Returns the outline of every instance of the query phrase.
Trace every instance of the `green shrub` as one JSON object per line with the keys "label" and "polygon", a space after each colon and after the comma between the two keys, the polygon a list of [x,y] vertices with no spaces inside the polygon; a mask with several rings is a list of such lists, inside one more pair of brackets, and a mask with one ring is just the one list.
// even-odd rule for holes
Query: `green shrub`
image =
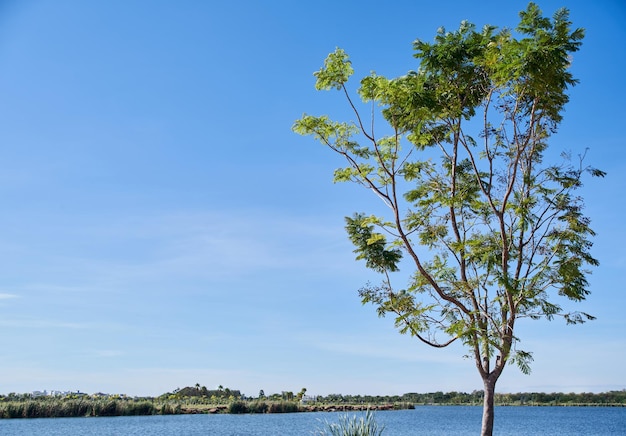
{"label": "green shrub", "polygon": [[268,413],[288,413],[297,412],[300,410],[298,404],[294,402],[284,401],[279,402],[271,402],[268,409]]}
{"label": "green shrub", "polygon": [[153,403],[146,401],[141,401],[137,402],[131,402],[127,404],[124,410],[124,415],[131,416],[141,416],[152,415],[157,414],[157,410]]}
{"label": "green shrub", "polygon": [[407,402],[402,402],[398,403],[394,403],[394,410],[400,410],[415,409],[415,408],[414,404]]}
{"label": "green shrub", "polygon": [[233,414],[243,414],[248,412],[248,408],[245,402],[244,401],[236,400],[238,401],[233,401],[229,404],[228,409],[228,413]]}
{"label": "green shrub", "polygon": [[163,415],[174,415],[181,414],[182,412],[182,408],[180,404],[173,405],[169,403],[167,403],[162,405],[160,413]]}
{"label": "green shrub", "polygon": [[249,413],[267,413],[269,408],[268,404],[264,401],[256,401],[252,402],[248,405]]}
{"label": "green shrub", "polygon": [[347,415],[342,415],[339,419],[339,423],[330,423],[325,420],[325,428],[316,432],[315,436],[380,436],[384,430],[384,426],[379,426],[375,420],[372,412],[368,410],[365,416],[358,419],[355,414],[351,417]]}
{"label": "green shrub", "polygon": [[19,403],[13,402],[9,402],[2,405],[1,412],[1,416],[4,418],[18,418],[22,417],[23,413],[23,405]]}

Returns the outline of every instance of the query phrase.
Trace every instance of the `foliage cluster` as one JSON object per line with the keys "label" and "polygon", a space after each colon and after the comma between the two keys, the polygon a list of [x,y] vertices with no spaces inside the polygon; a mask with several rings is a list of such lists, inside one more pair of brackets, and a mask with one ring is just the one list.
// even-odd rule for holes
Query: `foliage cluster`
{"label": "foliage cluster", "polygon": [[180,390],[176,390],[171,394],[167,395],[175,395],[179,397],[202,397],[209,398],[213,397],[225,399],[234,398],[240,398],[242,393],[238,390],[232,390],[228,388],[222,388],[221,386],[216,390],[209,390],[204,386],[200,387],[196,386],[197,387],[186,387]]}
{"label": "foliage cluster", "polygon": [[[327,116],[304,115],[293,127],[296,133],[311,136],[343,158],[348,165],[335,171],[335,182],[353,182],[374,192],[390,210],[388,215],[355,214],[346,218],[346,229],[359,259],[382,276],[381,285],[368,284],[359,291],[363,302],[375,305],[380,316],[393,315],[399,330],[435,347],[444,347],[457,340],[467,345],[483,379],[494,386],[506,362],[516,363],[524,373],[530,372],[531,354],[518,348],[519,339],[514,335],[516,319],[562,318],[573,325],[593,318],[589,313],[568,310],[553,300],[583,301],[589,292],[586,274],[599,262],[590,255],[592,231],[589,219],[582,214],[584,202],[577,192],[585,175],[604,177],[603,172],[564,152],[559,160],[548,149],[549,138],[557,131],[568,96],[566,90],[577,83],[569,70],[571,54],[578,50],[585,31],[571,28],[567,9],[558,10],[552,20],[541,16],[538,6],[532,3],[520,13],[519,40],[510,30],[487,26],[478,31],[472,23],[462,22],[457,31],[438,30],[434,44],[416,40],[414,57],[420,60],[419,69],[392,80],[373,73],[362,79],[357,92],[366,109],[353,99],[346,83],[354,71],[348,56],[341,48],[330,54],[315,75],[317,90],[341,89],[356,117],[356,122],[335,122]],[[416,269],[405,288],[391,284],[404,258]],[[381,111],[384,128],[373,127]],[[378,136],[387,129],[388,136]]]}
{"label": "foliage cluster", "polygon": [[171,392],[167,392],[159,396],[158,399],[164,401],[175,401],[190,405],[200,404],[227,405],[239,399],[244,398],[239,390],[233,390],[229,388],[225,388],[221,385],[215,390],[211,390],[197,383],[194,387],[189,386],[182,389],[178,388]]}

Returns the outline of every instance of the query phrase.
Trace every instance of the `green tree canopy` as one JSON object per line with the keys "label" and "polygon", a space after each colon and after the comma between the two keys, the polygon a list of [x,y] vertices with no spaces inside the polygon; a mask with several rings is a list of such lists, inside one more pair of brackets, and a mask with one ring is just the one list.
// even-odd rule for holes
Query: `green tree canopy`
{"label": "green tree canopy", "polygon": [[[434,347],[444,347],[459,340],[469,349],[485,387],[482,435],[493,433],[493,397],[495,385],[507,362],[516,363],[524,373],[530,372],[531,353],[520,349],[515,332],[516,320],[561,317],[573,325],[594,318],[588,313],[565,310],[559,300],[583,301],[589,293],[587,275],[598,262],[590,253],[593,230],[583,212],[583,200],[578,193],[585,175],[603,177],[604,173],[583,163],[584,154],[556,153],[547,147],[562,118],[568,89],[577,83],[569,69],[572,54],[579,49],[585,31],[572,28],[567,8],[558,10],[551,19],[543,16],[538,6],[532,3],[522,12],[516,31],[486,25],[480,30],[465,20],[455,32],[439,28],[433,42],[414,41],[419,68],[393,80],[372,73],[361,80],[357,95],[372,108],[364,112],[345,86],[354,70],[347,54],[339,48],[329,55],[323,67],[315,73],[317,90],[342,90],[357,119],[353,122],[335,121],[326,116],[305,115],[294,123],[294,132],[312,136],[345,159],[347,165],[335,171],[334,180],[354,182],[373,191],[390,208],[387,216],[356,214],[345,219],[347,231],[358,257],[382,276],[381,284],[364,286],[360,291],[363,303],[373,303],[380,315],[394,315],[397,328]],[[415,269],[409,284],[392,283],[395,272],[408,261]],[[384,120],[383,136],[376,135],[374,126]]]}

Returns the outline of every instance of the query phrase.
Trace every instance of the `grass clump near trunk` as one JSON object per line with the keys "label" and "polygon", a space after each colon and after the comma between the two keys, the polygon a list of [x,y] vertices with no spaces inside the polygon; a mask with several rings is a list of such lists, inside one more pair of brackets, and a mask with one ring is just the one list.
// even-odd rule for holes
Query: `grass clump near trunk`
{"label": "grass clump near trunk", "polygon": [[325,420],[325,428],[316,432],[315,436],[380,436],[383,432],[385,427],[377,423],[372,412],[368,410],[364,417],[359,418],[355,415],[350,416],[346,414],[341,416],[338,423],[330,423]]}

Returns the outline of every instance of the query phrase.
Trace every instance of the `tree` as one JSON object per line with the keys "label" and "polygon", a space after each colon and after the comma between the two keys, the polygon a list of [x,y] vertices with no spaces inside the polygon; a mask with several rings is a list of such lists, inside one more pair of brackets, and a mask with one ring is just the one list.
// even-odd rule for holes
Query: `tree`
{"label": "tree", "polygon": [[307,390],[306,388],[302,388],[298,393],[296,396],[296,397],[298,401],[302,401],[305,395]]}
{"label": "tree", "polygon": [[[589,219],[582,214],[584,203],[578,192],[585,175],[604,177],[604,173],[583,163],[584,155],[556,154],[547,146],[561,121],[568,88],[578,83],[569,70],[571,55],[579,49],[585,31],[572,28],[567,8],[558,10],[551,19],[543,17],[538,7],[531,2],[521,15],[515,32],[489,25],[480,30],[464,20],[456,32],[439,29],[433,43],[416,40],[414,46],[419,68],[393,80],[373,73],[362,79],[357,91],[363,104],[354,100],[346,84],[354,71],[347,54],[339,48],[328,56],[322,68],[315,73],[317,90],[342,90],[356,118],[354,122],[336,122],[325,116],[304,115],[292,127],[299,134],[310,135],[345,159],[347,166],[334,172],[336,182],[354,182],[372,191],[385,203],[388,214],[369,215],[361,213],[346,218],[346,229],[358,259],[382,276],[381,284],[366,284],[359,292],[363,303],[372,303],[381,317],[391,313],[399,330],[439,349],[459,340],[467,348],[484,383],[483,435],[493,434],[495,385],[508,362],[517,364],[523,373],[529,373],[533,354],[520,348],[515,328],[517,320],[563,318],[569,324],[583,323],[594,316],[562,307],[563,303],[583,301],[589,293],[587,275],[597,261],[590,253],[592,232]],[[395,287],[401,265],[415,270],[406,287]],[[385,123],[382,129],[377,124],[380,112]]]}

